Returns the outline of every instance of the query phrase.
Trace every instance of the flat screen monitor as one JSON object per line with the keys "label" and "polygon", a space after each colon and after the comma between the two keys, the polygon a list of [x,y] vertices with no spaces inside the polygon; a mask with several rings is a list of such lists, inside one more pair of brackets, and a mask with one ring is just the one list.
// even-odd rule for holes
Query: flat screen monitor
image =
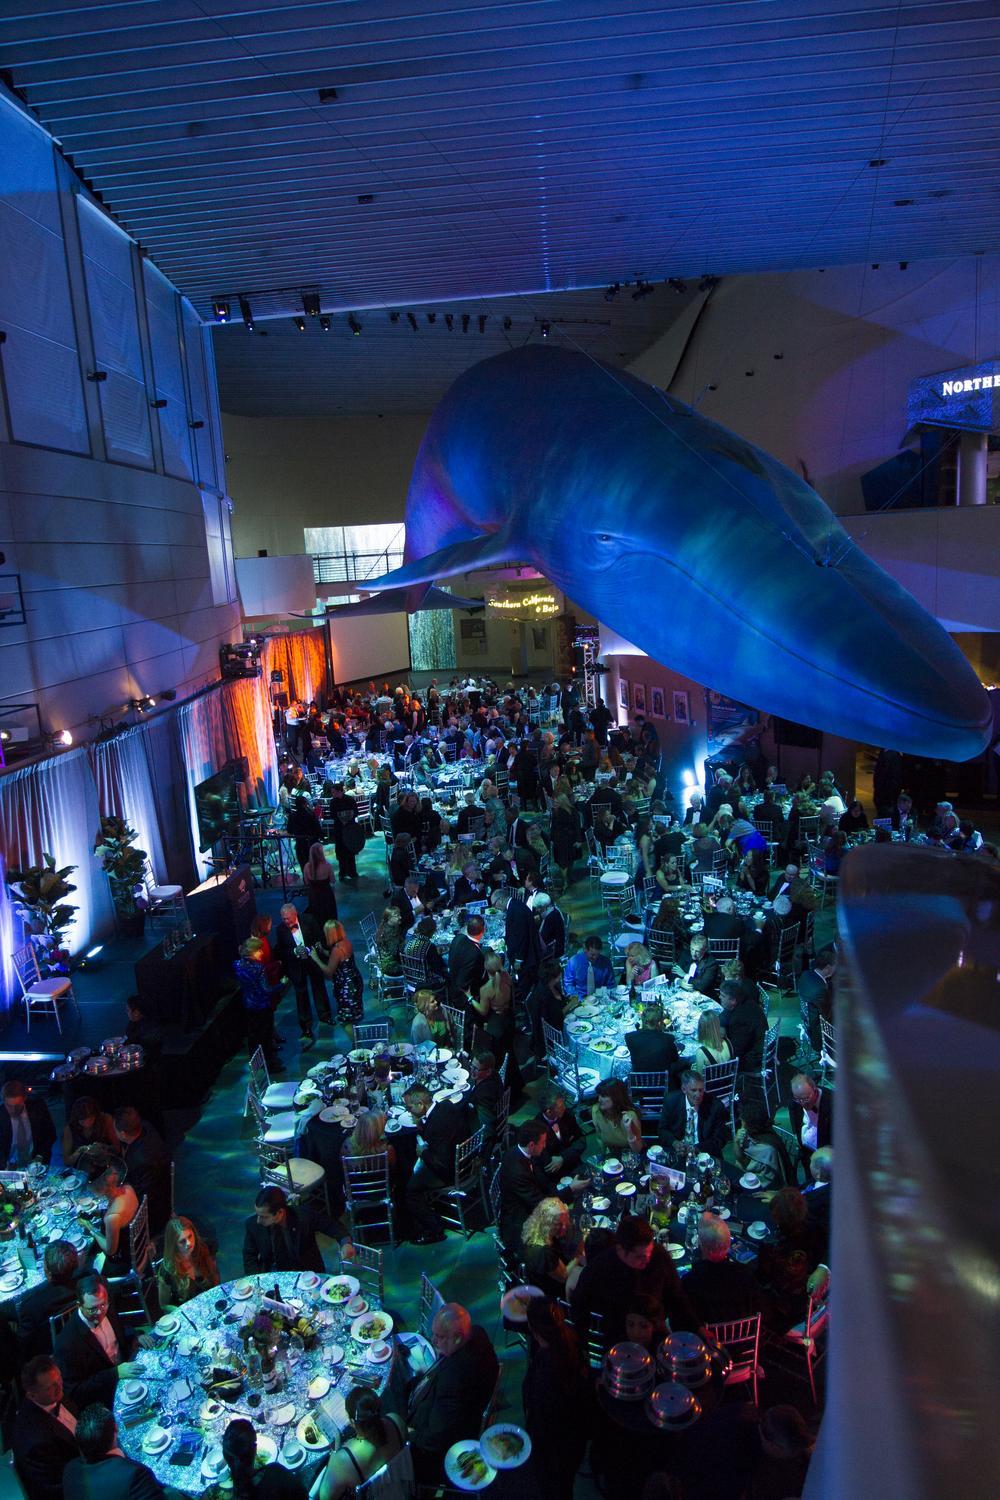
{"label": "flat screen monitor", "polygon": [[195,787],[194,792],[199,835],[199,852],[206,852],[239,822],[241,807],[237,781],[238,765],[231,763]]}

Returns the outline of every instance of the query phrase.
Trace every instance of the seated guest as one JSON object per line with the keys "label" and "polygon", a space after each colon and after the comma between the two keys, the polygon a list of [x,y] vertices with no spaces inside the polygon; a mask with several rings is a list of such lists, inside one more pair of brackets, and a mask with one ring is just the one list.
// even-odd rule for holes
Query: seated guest
{"label": "seated guest", "polygon": [[77,1421],[75,1435],[81,1456],[68,1463],[63,1473],[63,1500],[158,1500],[165,1492],[149,1468],[124,1456],[120,1447],[115,1419],[108,1406],[93,1402],[82,1410]]}
{"label": "seated guest", "polygon": [[24,1294],[17,1303],[17,1334],[19,1354],[22,1361],[50,1351],[49,1319],[76,1303],[76,1282],[79,1271],[79,1257],[76,1249],[69,1241],[56,1239],[46,1245],[43,1257],[44,1281]]}
{"label": "seated guest", "polygon": [[809,1169],[812,1181],[805,1189],[803,1194],[806,1204],[808,1225],[815,1236],[821,1260],[827,1260],[829,1245],[833,1160],[833,1149],[828,1146],[821,1146],[810,1156]]}
{"label": "seated guest", "polygon": [[659,1128],[659,1143],[668,1150],[683,1141],[721,1158],[729,1131],[729,1119],[726,1111],[719,1099],[706,1094],[703,1074],[689,1069],[681,1075],[681,1086],[678,1091],[665,1093]]}
{"label": "seated guest", "polygon": [[582,1258],[577,1260],[579,1237],[574,1241],[572,1221],[568,1209],[561,1199],[553,1196],[542,1199],[531,1212],[523,1224],[520,1256],[528,1282],[554,1299],[564,1299],[570,1294],[578,1279],[583,1266]]}
{"label": "seated guest", "polygon": [[585,1338],[590,1316],[596,1313],[602,1318],[602,1334],[606,1348],[625,1338],[628,1311],[638,1293],[652,1296],[663,1308],[672,1330],[696,1331],[700,1321],[687,1297],[673,1261],[665,1249],[654,1242],[654,1233],[646,1220],[626,1214],[617,1226],[614,1247],[588,1259],[571,1299],[576,1327],[581,1338]]}
{"label": "seated guest", "polygon": [[389,878],[393,887],[401,888],[407,876],[413,868],[416,858],[415,839],[407,832],[401,830],[395,837],[389,863]]}
{"label": "seated guest", "polygon": [[603,941],[598,935],[585,937],[584,946],[567,961],[564,974],[564,986],[567,994],[582,999],[589,997],[598,989],[607,988],[614,984],[613,970],[609,960],[603,951]]}
{"label": "seated guest", "polygon": [[832,1145],[832,1124],[833,1102],[830,1092],[820,1088],[812,1078],[801,1072],[793,1077],[790,1084],[791,1097],[788,1106],[789,1117],[792,1131],[799,1141],[800,1157],[804,1164],[808,1166],[810,1156],[817,1148]]}
{"label": "seated guest", "polygon": [[761,1308],[761,1297],[752,1272],[744,1265],[730,1259],[731,1232],[727,1223],[716,1215],[702,1214],[698,1229],[699,1258],[695,1260],[684,1281],[684,1291],[694,1307],[701,1324],[717,1323],[751,1316]]}
{"label": "seated guest", "polygon": [[496,1059],[491,1051],[483,1050],[474,1055],[472,1067],[472,1086],[471,1103],[476,1112],[477,1125],[485,1127],[484,1150],[484,1160],[488,1160],[495,1142],[498,1117],[503,1091],[503,1087],[496,1069]]}
{"label": "seated guest", "polygon": [[373,944],[380,972],[384,976],[398,976],[402,971],[400,956],[406,932],[400,909],[390,904],[384,910],[375,934]]}
{"label": "seated guest", "polygon": [[452,900],[456,910],[471,903],[486,902],[489,897],[489,891],[478,862],[470,859],[462,867],[462,874],[455,884]]}
{"label": "seated guest", "polygon": [[45,1353],[32,1358],[21,1368],[20,1377],[24,1395],[14,1419],[10,1445],[16,1472],[29,1500],[63,1500],[62,1480],[66,1465],[77,1458],[76,1427],[76,1405],[64,1397],[62,1372],[52,1355]]}
{"label": "seated guest", "polygon": [[258,1463],[256,1430],[249,1420],[238,1418],[228,1422],[222,1438],[222,1453],[228,1468],[234,1500],[305,1500],[306,1490],[301,1481],[281,1464],[275,1461],[262,1466]]}
{"label": "seated guest", "polygon": [[761,1190],[773,1191],[795,1183],[795,1165],[790,1158],[784,1142],[775,1130],[762,1101],[753,1097],[741,1101],[741,1125],[736,1135],[735,1146],[736,1160],[742,1170],[752,1172],[760,1179]]}
{"label": "seated guest", "polygon": [[563,975],[561,965],[555,960],[544,960],[541,965],[537,981],[526,997],[525,1007],[531,1026],[533,1051],[537,1058],[545,1057],[546,1052],[542,1022],[562,1033],[566,1013],[571,1007],[563,988]]}
{"label": "seated guest", "polygon": [[477,803],[475,791],[470,790],[465,793],[465,805],[459,810],[455,827],[456,834],[460,837],[475,831],[476,827],[483,828],[486,818],[483,807]]}
{"label": "seated guest", "polygon": [[438,1045],[447,1045],[451,1039],[449,1022],[434,991],[427,989],[416,990],[414,998],[415,1013],[411,1026],[411,1043],[418,1046],[427,1043]]}
{"label": "seated guest", "polygon": [[189,1219],[174,1215],[167,1222],[164,1237],[163,1254],[157,1272],[157,1288],[161,1312],[166,1313],[182,1305],[193,1297],[219,1284],[220,1278],[215,1259]]}
{"label": "seated guest", "polygon": [[436,929],[434,917],[422,917],[411,930],[402,951],[403,957],[409,960],[421,962],[423,973],[420,987],[430,989],[441,995],[447,990],[448,975],[443,956],[432,940]]}
{"label": "seated guest", "polygon": [[858,799],[854,799],[850,804],[847,810],[840,816],[838,825],[840,830],[849,835],[854,835],[869,828],[869,821],[861,803]]}
{"label": "seated guest", "polygon": [[711,899],[709,911],[704,915],[704,934],[707,939],[738,940],[742,941],[746,932],[744,920],[737,914],[731,897],[720,896]]}
{"label": "seated guest", "polygon": [[821,1258],[819,1238],[808,1220],[807,1199],[795,1186],[787,1186],[775,1193],[768,1206],[770,1216],[777,1232],[777,1238],[758,1246],[756,1276],[767,1297],[766,1315],[769,1326],[782,1333],[806,1315],[808,1298],[807,1282]]}
{"label": "seated guest", "polygon": [[624,1040],[630,1054],[632,1072],[664,1072],[672,1074],[680,1070],[681,1062],[679,1051],[673,1037],[665,1030],[665,1016],[662,1006],[654,1003],[645,1006],[642,1012],[640,1028],[626,1034]]}
{"label": "seated guest", "polygon": [[649,1352],[654,1354],[668,1332],[665,1312],[661,1302],[645,1293],[637,1292],[632,1298],[626,1314],[625,1336],[628,1341],[640,1344]]}
{"label": "seated guest", "polygon": [[732,1048],[721,1027],[718,1012],[706,1009],[699,1018],[697,1033],[698,1047],[691,1064],[692,1068],[700,1072],[704,1072],[705,1067],[729,1061],[733,1058]]}
{"label": "seated guest", "polygon": [[149,1226],[154,1236],[162,1232],[170,1212],[171,1189],[169,1153],[157,1131],[131,1106],[125,1106],[115,1111],[114,1124],[128,1178],[140,1200],[145,1196],[148,1200]]}
{"label": "seated guest", "polygon": [[420,875],[412,872],[407,874],[390,898],[386,913],[391,909],[398,913],[401,929],[404,935],[410,931],[423,912],[423,905],[420,899]]}
{"label": "seated guest", "polygon": [[390,1175],[395,1171],[397,1160],[396,1148],[385,1140],[386,1114],[374,1109],[358,1109],[353,1130],[343,1138],[341,1153],[344,1158],[354,1158],[386,1155]]}
{"label": "seated guest", "polygon": [[324,1269],[322,1257],[312,1228],[303,1211],[290,1205],[283,1190],[274,1186],[260,1188],[255,1199],[255,1213],[245,1221],[242,1257],[244,1275],[269,1274],[280,1271],[310,1271],[321,1273]]}
{"label": "seated guest", "polygon": [[819,1053],[822,1049],[821,1016],[828,1020],[833,1020],[833,982],[836,970],[836,951],[828,946],[818,951],[813,958],[811,966],[799,975],[796,986],[800,1005],[800,1016],[808,1016],[808,1028],[810,1044],[815,1052]]}
{"label": "seated guest", "polygon": [[499,1229],[502,1243],[516,1255],[520,1255],[523,1225],[531,1212],[543,1199],[556,1194],[556,1183],[542,1167],[541,1160],[547,1147],[547,1133],[539,1120],[530,1120],[516,1127],[513,1144],[505,1151],[500,1164],[500,1200]]}
{"label": "seated guest", "polygon": [[631,989],[637,989],[658,976],[659,970],[649,951],[643,943],[637,941],[629,944],[626,949],[624,970],[621,981]]}
{"label": "seated guest", "polygon": [[629,1152],[642,1153],[642,1131],[640,1119],[624,1083],[618,1079],[610,1078],[601,1081],[597,1087],[591,1111],[591,1120],[598,1138],[606,1150],[614,1153]]}
{"label": "seated guest", "polygon": [[56,1129],[48,1108],[44,1101],[30,1093],[20,1080],[12,1079],[3,1084],[0,1114],[0,1164],[13,1169],[25,1167],[33,1160],[49,1165],[56,1140]]}
{"label": "seated guest", "polygon": [[407,1413],[417,1484],[441,1483],[444,1456],[456,1441],[477,1438],[485,1409],[496,1386],[499,1364],[485,1329],[473,1324],[468,1312],[457,1303],[446,1303],[437,1313],[432,1324],[432,1341],[438,1356],[437,1361],[409,1392]]}
{"label": "seated guest", "polygon": [[62,1148],[64,1164],[92,1170],[99,1162],[101,1170],[107,1163],[108,1155],[120,1156],[119,1144],[115,1134],[112,1116],[101,1109],[91,1096],[83,1095],[75,1099],[68,1113],[66,1123],[62,1133]]}
{"label": "seated guest", "polygon": [[433,1197],[443,1189],[454,1186],[457,1147],[473,1133],[469,1109],[464,1102],[456,1104],[446,1100],[435,1104],[431,1091],[421,1084],[414,1084],[404,1092],[403,1101],[418,1127],[418,1159],[405,1189],[406,1205],[416,1229],[413,1244],[436,1244],[445,1238],[444,1224],[433,1202]]}
{"label": "seated guest", "polygon": [[543,1170],[553,1177],[573,1174],[581,1161],[586,1143],[583,1132],[572,1110],[568,1107],[565,1092],[557,1083],[550,1082],[542,1086],[538,1096],[540,1112],[537,1122],[546,1130],[546,1149],[541,1159]]}
{"label": "seated guest", "polygon": [[131,1252],[128,1229],[139,1210],[139,1200],[134,1189],[122,1181],[120,1164],[107,1167],[93,1185],[94,1195],[104,1199],[106,1205],[101,1230],[96,1229],[89,1221],[85,1221],[85,1226],[103,1257],[102,1268],[107,1276],[119,1276],[128,1274],[132,1267]]}
{"label": "seated guest", "polygon": [[719,1022],[735,1056],[739,1059],[741,1071],[759,1071],[762,1065],[763,1046],[767,1030],[767,1021],[754,989],[752,994],[747,993],[738,979],[725,979],[720,986],[719,999],[723,1012]]}
{"label": "seated guest", "polygon": [[360,1485],[386,1466],[401,1451],[407,1440],[406,1424],[399,1416],[383,1411],[382,1400],[376,1392],[364,1386],[354,1386],[346,1397],[345,1409],[351,1424],[352,1432],[327,1462],[317,1489],[311,1490],[315,1500],[350,1500]]}
{"label": "seated guest", "polygon": [[107,1281],[102,1275],[92,1272],[79,1277],[76,1285],[77,1313],[67,1321],[56,1337],[54,1352],[68,1396],[79,1408],[95,1400],[112,1407],[119,1378],[128,1378],[139,1374],[141,1366],[130,1361],[134,1341],[129,1339],[110,1304]]}
{"label": "seated guest", "polygon": [[702,934],[698,934],[691,938],[690,949],[690,961],[687,966],[675,965],[674,973],[680,979],[682,988],[710,996],[716,994],[722,977],[720,963],[710,955],[708,948],[708,939]]}

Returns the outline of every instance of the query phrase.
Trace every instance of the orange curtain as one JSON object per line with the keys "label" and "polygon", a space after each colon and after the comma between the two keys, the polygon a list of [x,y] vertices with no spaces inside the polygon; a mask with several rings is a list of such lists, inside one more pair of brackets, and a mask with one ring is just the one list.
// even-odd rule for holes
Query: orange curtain
{"label": "orange curtain", "polygon": [[327,688],[327,670],[324,628],[269,638],[264,645],[263,664],[268,681],[272,671],[281,670],[284,674],[284,687],[291,699],[309,703]]}

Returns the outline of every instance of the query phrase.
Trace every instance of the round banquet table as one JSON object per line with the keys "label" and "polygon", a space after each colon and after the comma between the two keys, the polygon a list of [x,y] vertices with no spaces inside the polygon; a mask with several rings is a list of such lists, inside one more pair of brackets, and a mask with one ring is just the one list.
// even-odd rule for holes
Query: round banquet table
{"label": "round banquet table", "polygon": [[45,1245],[52,1240],[67,1239],[75,1246],[83,1263],[94,1243],[80,1226],[79,1218],[82,1213],[98,1222],[104,1207],[90,1190],[85,1173],[72,1169],[40,1169],[37,1163],[24,1174],[34,1197],[19,1212],[4,1216],[3,1222],[11,1237],[0,1240],[0,1302],[13,1305],[45,1279],[42,1260]]}
{"label": "round banquet table", "polygon": [[[371,1360],[367,1347],[352,1336],[353,1315],[326,1299],[323,1291],[344,1278],[301,1272],[239,1278],[201,1294],[154,1327],[154,1347],[137,1355],[144,1392],[136,1402],[125,1400],[129,1382],[119,1381],[114,1405],[120,1444],[125,1455],[149,1466],[160,1483],[196,1497],[215,1487],[220,1475],[204,1461],[219,1449],[227,1424],[238,1416],[252,1421],[260,1438],[271,1439],[279,1462],[302,1475],[305,1485],[339,1440],[348,1423],[344,1400],[354,1385],[365,1384],[381,1394],[387,1384],[396,1354],[396,1334],[388,1336],[394,1354],[380,1363]],[[239,1331],[261,1308],[261,1300],[277,1288],[282,1301],[297,1308],[315,1323],[319,1335],[313,1348],[295,1352],[282,1337],[276,1367],[280,1373],[280,1388],[269,1394],[248,1370],[248,1358]],[[211,1400],[201,1379],[210,1366],[241,1371],[244,1386],[233,1401]],[[305,1449],[302,1461],[285,1458],[284,1446],[293,1435],[302,1447],[302,1428],[305,1417],[315,1426],[322,1446]],[[150,1452],[149,1436],[157,1426],[166,1430],[170,1438],[161,1452]],[[330,1385],[322,1395],[309,1395],[311,1383],[321,1378]],[[370,1297],[369,1317],[378,1310]]]}
{"label": "round banquet table", "polygon": [[602,1080],[611,1077],[627,1078],[631,1071],[631,1060],[624,1036],[640,1027],[640,1006],[654,1001],[662,1005],[670,1024],[670,1028],[682,1057],[692,1057],[696,1051],[698,1022],[705,1011],[721,1014],[721,1007],[714,1001],[696,991],[684,991],[678,984],[662,979],[653,982],[641,992],[641,999],[633,1003],[626,986],[618,986],[613,990],[598,990],[592,999],[576,1007],[567,1015],[564,1026],[567,1037],[576,1046],[579,1067],[596,1071]]}

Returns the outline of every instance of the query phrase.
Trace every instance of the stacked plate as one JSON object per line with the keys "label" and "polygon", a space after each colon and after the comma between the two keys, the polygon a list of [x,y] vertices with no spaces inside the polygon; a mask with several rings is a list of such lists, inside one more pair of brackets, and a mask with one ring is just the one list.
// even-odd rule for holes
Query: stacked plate
{"label": "stacked plate", "polygon": [[646,1415],[653,1425],[662,1430],[681,1430],[699,1419],[702,1409],[697,1399],[685,1385],[671,1380],[655,1387],[648,1396],[645,1406]]}
{"label": "stacked plate", "polygon": [[616,1399],[624,1401],[642,1401],[653,1388],[655,1377],[655,1366],[653,1358],[642,1345],[627,1341],[615,1344],[605,1357],[603,1375],[603,1385],[608,1394]]}
{"label": "stacked plate", "polygon": [[657,1366],[670,1383],[678,1382],[689,1389],[697,1389],[707,1383],[711,1376],[711,1356],[703,1340],[693,1333],[677,1332],[667,1336],[657,1349]]}

